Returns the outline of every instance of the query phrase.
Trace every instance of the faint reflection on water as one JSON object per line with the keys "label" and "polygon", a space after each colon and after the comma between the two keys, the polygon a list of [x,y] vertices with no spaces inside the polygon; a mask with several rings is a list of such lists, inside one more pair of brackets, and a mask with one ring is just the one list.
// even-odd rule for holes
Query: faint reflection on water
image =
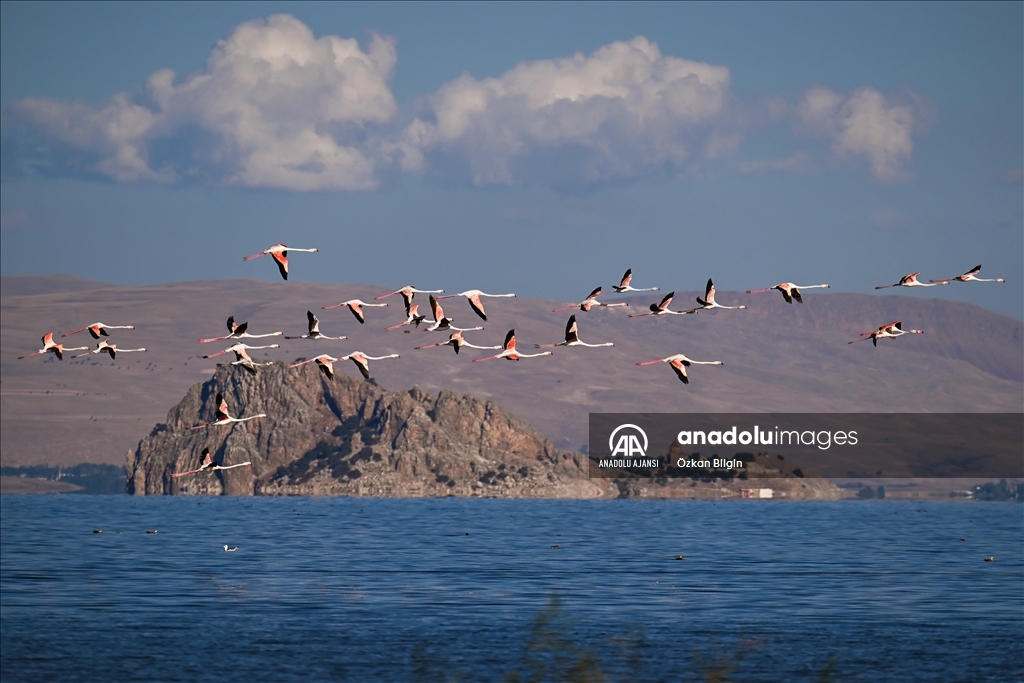
{"label": "faint reflection on water", "polygon": [[866,680],[1008,680],[1024,678],[1024,524],[1020,507],[1011,504],[829,503],[658,501],[565,501],[216,498],[4,495],[0,520],[0,673],[5,680],[418,680],[427,671],[462,674],[465,680],[496,680],[527,662],[538,615],[547,615],[553,595],[561,601],[555,639],[585,656],[613,680],[700,680],[702,667],[733,666],[735,680],[815,680],[834,654],[838,671]]}

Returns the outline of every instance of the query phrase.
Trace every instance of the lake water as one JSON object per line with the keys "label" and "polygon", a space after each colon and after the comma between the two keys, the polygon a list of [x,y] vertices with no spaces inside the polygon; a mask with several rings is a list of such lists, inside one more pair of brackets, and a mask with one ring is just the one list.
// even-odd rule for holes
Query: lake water
{"label": "lake water", "polygon": [[546,680],[581,680],[598,671],[608,680],[867,681],[1024,681],[1024,506],[1000,503],[611,501],[547,501],[475,499],[227,498],[3,495],[0,499],[0,675],[5,681],[496,681],[546,672]]}

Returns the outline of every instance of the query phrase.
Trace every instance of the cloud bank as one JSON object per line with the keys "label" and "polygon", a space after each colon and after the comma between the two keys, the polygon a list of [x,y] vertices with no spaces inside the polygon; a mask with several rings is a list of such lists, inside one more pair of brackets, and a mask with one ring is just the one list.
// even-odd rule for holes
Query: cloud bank
{"label": "cloud bank", "polygon": [[716,161],[729,160],[740,173],[811,172],[818,152],[840,161],[860,160],[878,182],[895,182],[909,178],[915,137],[922,130],[929,103],[911,95],[899,100],[866,86],[844,95],[819,86],[808,90],[795,102],[776,101],[771,119],[789,121],[800,138],[820,149],[796,149],[784,159],[734,161],[745,137],[760,133],[748,106],[731,93],[729,68],[661,54],[659,47],[642,36],[604,46],[590,54],[524,63],[496,77],[479,80],[465,74],[416,102],[414,114],[402,115],[388,84],[398,61],[395,40],[373,34],[364,50],[356,40],[330,36],[316,37],[306,25],[288,14],[243,23],[213,49],[203,70],[180,80],[169,68],[152,74],[139,95],[120,93],[102,107],[45,98],[24,98],[4,111],[5,137],[26,128],[54,149],[76,157],[82,170],[123,182],[192,182],[301,191],[320,190],[352,191],[373,190],[387,172],[418,173],[481,186],[528,184],[584,186],[649,177],[691,174]]}

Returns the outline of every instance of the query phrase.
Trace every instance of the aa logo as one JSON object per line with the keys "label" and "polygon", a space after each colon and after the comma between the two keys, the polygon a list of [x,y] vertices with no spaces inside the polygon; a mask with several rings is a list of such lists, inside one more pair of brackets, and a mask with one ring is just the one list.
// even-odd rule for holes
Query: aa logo
{"label": "aa logo", "polygon": [[611,457],[619,456],[628,457],[645,457],[648,446],[648,439],[646,433],[638,426],[631,424],[623,424],[616,428],[609,437],[609,448],[611,452]]}

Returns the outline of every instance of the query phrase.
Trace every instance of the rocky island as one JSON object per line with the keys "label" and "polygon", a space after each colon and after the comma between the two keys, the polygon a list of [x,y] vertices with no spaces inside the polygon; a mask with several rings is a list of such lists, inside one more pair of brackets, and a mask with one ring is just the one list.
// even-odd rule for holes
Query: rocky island
{"label": "rocky island", "polygon": [[[210,380],[195,385],[126,459],[127,491],[137,495],[357,495],[414,497],[463,496],[569,498],[616,497],[619,491],[608,482],[589,480],[586,455],[557,449],[534,429],[493,403],[445,390],[434,397],[416,388],[394,393],[338,372],[332,382],[311,364],[293,370],[275,364],[260,368],[255,376],[231,365],[221,365]],[[265,412],[265,418],[192,430],[194,426],[213,421],[217,393],[222,393],[236,418]],[[203,472],[175,479],[169,475],[198,468],[204,447],[224,466],[249,461],[252,466]]]}
{"label": "rocky island", "polygon": [[[293,370],[276,363],[261,367],[255,376],[234,365],[220,365],[211,380],[193,385],[182,400],[170,410],[165,423],[157,424],[126,458],[127,492],[136,495],[294,495],[317,496],[574,498],[686,498],[719,499],[744,497],[752,483],[738,480],[686,479],[589,479],[587,455],[560,450],[529,425],[492,402],[445,390],[434,397],[415,387],[405,392],[387,391],[373,383],[338,373],[332,381],[311,364]],[[804,479],[775,465],[756,486],[772,486],[776,497],[792,499],[837,499],[840,490],[826,479]],[[243,418],[263,413],[264,418],[192,429],[215,421],[216,395],[222,393],[234,417]],[[251,466],[205,471],[177,478],[170,475],[199,468],[204,448],[224,467],[249,462]]]}

